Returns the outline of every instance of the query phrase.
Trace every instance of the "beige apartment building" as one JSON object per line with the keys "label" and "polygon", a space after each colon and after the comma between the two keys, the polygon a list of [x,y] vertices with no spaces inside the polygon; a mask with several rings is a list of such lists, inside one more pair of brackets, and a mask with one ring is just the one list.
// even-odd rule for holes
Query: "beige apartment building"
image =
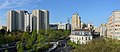
{"label": "beige apartment building", "polygon": [[108,20],[107,27],[107,36],[115,39],[119,39],[120,41],[120,10],[115,10],[117,11],[113,11],[112,14]]}
{"label": "beige apartment building", "polygon": [[72,19],[72,26],[71,30],[80,29],[81,29],[81,19],[77,12],[73,14]]}

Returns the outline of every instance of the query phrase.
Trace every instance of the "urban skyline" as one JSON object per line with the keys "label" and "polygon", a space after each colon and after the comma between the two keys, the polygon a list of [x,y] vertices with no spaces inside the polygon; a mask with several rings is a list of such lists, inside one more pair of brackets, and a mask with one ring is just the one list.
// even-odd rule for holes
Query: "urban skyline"
{"label": "urban skyline", "polygon": [[119,3],[120,1],[114,0],[116,1],[102,0],[103,1],[97,0],[88,1],[84,0],[76,0],[78,1],[72,0],[50,0],[26,0],[3,0],[5,1],[0,1],[0,43],[0,52],[120,52],[120,10]]}
{"label": "urban skyline", "polygon": [[[7,23],[6,17],[7,19],[6,14],[7,11],[12,9],[17,10],[26,10],[30,11],[28,10],[39,9],[46,9],[50,11],[50,23],[61,22],[65,22],[67,21],[67,17],[68,19],[69,17],[71,22],[71,17],[73,13],[78,12],[80,16],[81,18],[82,16],[82,21],[86,23],[90,23],[88,22],[95,24],[93,25],[98,26],[102,23],[106,23],[108,21],[109,17],[111,14],[111,12],[117,9],[119,9],[119,1],[115,0],[114,1],[104,0],[100,1],[96,0],[92,1],[85,1],[81,0],[77,1],[72,1],[74,0],[67,2],[68,1],[64,1],[60,0],[62,1],[52,0],[51,2],[47,0],[35,0],[37,1],[30,0],[32,1],[26,0],[22,1],[10,0],[3,0],[5,1],[0,1],[1,5],[0,6],[1,11],[0,14],[0,23],[1,25],[5,25],[7,24],[6,21]],[[71,7],[69,7],[69,4],[71,4]],[[22,6],[22,5],[26,5],[27,6]],[[19,1],[19,5],[18,3]],[[59,8],[58,6],[59,4]],[[30,7],[31,6],[33,7]],[[97,15],[94,15],[95,14]]]}

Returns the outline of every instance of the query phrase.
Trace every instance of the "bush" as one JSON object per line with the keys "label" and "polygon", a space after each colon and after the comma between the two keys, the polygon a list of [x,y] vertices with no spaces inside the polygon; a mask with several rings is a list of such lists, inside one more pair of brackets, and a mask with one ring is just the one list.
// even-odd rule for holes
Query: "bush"
{"label": "bush", "polygon": [[108,38],[102,39],[104,38],[100,38],[98,39],[93,40],[87,44],[81,45],[77,48],[72,51],[75,52],[120,52],[119,48],[120,50],[120,41],[118,40]]}

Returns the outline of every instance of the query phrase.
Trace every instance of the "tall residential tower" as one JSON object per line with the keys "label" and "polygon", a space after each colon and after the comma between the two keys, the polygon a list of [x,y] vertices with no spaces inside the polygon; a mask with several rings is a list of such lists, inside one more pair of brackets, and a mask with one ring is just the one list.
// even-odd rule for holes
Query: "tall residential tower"
{"label": "tall residential tower", "polygon": [[28,13],[28,11],[22,10],[10,10],[9,12],[8,10],[7,17],[7,26],[9,31],[17,30],[24,31],[30,31],[37,30],[37,32],[41,29],[49,29],[49,14],[48,10],[33,10],[32,13]]}
{"label": "tall residential tower", "polygon": [[28,11],[22,10],[15,10],[17,11],[13,10],[9,10],[11,11],[8,11],[7,16],[7,30],[11,31],[15,30],[19,30],[24,31],[24,21],[25,13]]}
{"label": "tall residential tower", "polygon": [[33,30],[37,30],[37,32],[41,29],[49,29],[49,11],[47,10],[33,10],[32,13],[33,23],[32,21],[33,25]]}
{"label": "tall residential tower", "polygon": [[81,19],[77,12],[73,14],[72,19],[72,28],[70,29],[74,30],[77,29],[81,29]]}

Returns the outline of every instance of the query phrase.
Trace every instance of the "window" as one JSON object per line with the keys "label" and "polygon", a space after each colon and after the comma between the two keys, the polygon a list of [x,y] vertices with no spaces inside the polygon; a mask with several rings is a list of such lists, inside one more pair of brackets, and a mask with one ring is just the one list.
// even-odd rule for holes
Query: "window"
{"label": "window", "polygon": [[82,39],[83,41],[83,36]]}
{"label": "window", "polygon": [[88,33],[91,34],[91,32]]}
{"label": "window", "polygon": [[89,39],[90,41],[90,36]]}
{"label": "window", "polygon": [[87,41],[87,36],[86,39]]}
{"label": "window", "polygon": [[84,35],[84,32],[81,33]]}

